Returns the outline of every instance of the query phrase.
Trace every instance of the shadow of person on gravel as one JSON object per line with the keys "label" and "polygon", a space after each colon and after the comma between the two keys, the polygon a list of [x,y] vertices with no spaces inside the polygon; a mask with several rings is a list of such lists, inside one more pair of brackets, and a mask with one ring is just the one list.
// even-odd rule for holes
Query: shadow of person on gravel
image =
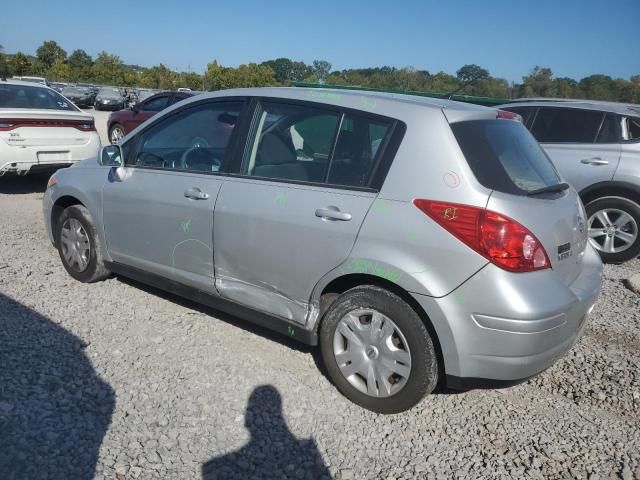
{"label": "shadow of person on gravel", "polygon": [[320,479],[331,479],[330,473],[323,462],[314,439],[298,439],[290,432],[282,415],[281,397],[277,389],[270,385],[263,385],[254,389],[249,398],[245,416],[245,425],[251,436],[248,444],[236,451],[210,460],[202,466],[202,480],[283,478]]}
{"label": "shadow of person on gravel", "polygon": [[42,315],[0,293],[0,478],[8,480],[50,478],[61,479],[91,479],[94,475],[100,446],[108,427],[115,404],[114,393],[110,386],[98,377],[83,350],[86,346],[81,340]]}
{"label": "shadow of person on gravel", "polygon": [[18,194],[43,193],[46,189],[49,178],[55,172],[50,172],[46,173],[31,174],[26,176],[20,176],[12,174],[8,174],[0,177],[0,194]]}

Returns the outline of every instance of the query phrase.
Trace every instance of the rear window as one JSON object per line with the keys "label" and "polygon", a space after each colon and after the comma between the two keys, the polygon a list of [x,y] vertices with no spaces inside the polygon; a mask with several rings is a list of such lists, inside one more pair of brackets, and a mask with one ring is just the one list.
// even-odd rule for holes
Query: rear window
{"label": "rear window", "polygon": [[451,125],[454,134],[469,165],[479,182],[485,187],[502,192],[521,195],[537,189],[558,184],[561,180],[555,168],[540,146],[525,127],[518,121],[495,119],[497,120],[478,120],[458,122]]}
{"label": "rear window", "polygon": [[41,87],[33,86],[10,84],[0,84],[0,108],[37,109],[55,110],[78,111],[71,103],[58,93],[50,89]]}
{"label": "rear window", "polygon": [[620,127],[621,123],[620,118],[616,115],[611,113],[607,113],[603,121],[599,131],[596,139],[596,143],[619,143],[621,136]]}

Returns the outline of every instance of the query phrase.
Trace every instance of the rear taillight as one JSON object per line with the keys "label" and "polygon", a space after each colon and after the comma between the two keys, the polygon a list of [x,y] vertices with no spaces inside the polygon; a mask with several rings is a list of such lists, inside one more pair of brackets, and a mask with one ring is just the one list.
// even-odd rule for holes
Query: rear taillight
{"label": "rear taillight", "polygon": [[474,206],[420,199],[416,199],[412,202],[423,212],[461,241],[499,267],[512,272],[529,272],[552,267],[550,261],[540,241],[525,227],[516,221],[498,213]]}
{"label": "rear taillight", "polygon": [[502,119],[515,120],[519,121],[521,118],[519,114],[510,111],[502,110],[498,109],[500,110],[497,110],[496,118],[498,119]]}
{"label": "rear taillight", "polygon": [[5,119],[0,122],[0,131],[8,131],[23,127],[68,127],[75,128],[82,131],[96,131],[94,120],[77,120],[55,119]]}

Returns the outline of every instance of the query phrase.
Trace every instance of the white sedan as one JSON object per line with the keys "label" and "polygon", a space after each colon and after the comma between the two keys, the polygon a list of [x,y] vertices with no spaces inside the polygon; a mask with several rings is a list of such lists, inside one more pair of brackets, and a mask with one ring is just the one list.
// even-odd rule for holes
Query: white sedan
{"label": "white sedan", "polygon": [[24,175],[30,172],[49,171],[68,166],[81,160],[97,156],[101,145],[100,139],[96,130],[93,116],[81,111],[70,101],[52,89],[32,83],[11,80],[7,81],[0,80],[0,176],[9,172]]}

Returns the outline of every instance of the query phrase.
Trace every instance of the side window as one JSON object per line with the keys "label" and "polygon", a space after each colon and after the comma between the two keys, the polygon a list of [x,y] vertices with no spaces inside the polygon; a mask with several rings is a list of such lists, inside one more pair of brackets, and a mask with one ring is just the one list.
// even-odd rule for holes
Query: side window
{"label": "side window", "polygon": [[640,118],[630,118],[632,117],[626,119],[627,124],[628,140],[634,141],[640,140]]}
{"label": "side window", "polygon": [[339,123],[340,114],[309,106],[291,105],[263,102],[256,133],[242,170],[245,175],[277,179],[313,182],[324,182],[329,164],[329,157]]}
{"label": "side window", "polygon": [[242,102],[217,102],[203,104],[169,115],[140,134],[135,141],[137,149],[134,155],[126,155],[128,165],[153,168],[186,170],[211,173],[219,170],[227,148],[231,135],[239,117],[242,107]]}
{"label": "side window", "polygon": [[604,114],[602,112],[572,108],[546,107],[540,107],[531,130],[536,139],[542,143],[592,143],[594,142]]}
{"label": "side window", "polygon": [[157,112],[162,110],[167,104],[169,96],[165,95],[163,96],[157,97],[144,102],[140,106],[140,111],[152,111]]}
{"label": "side window", "polygon": [[532,106],[522,106],[512,107],[509,106],[505,107],[499,107],[503,110],[512,111],[510,112],[516,113],[522,117],[522,123],[526,126],[528,126],[532,116],[535,112],[538,107]]}
{"label": "side window", "polygon": [[596,139],[596,143],[618,143],[621,137],[620,132],[620,117],[616,115],[611,113],[607,113],[603,121],[599,131]]}
{"label": "side window", "polygon": [[177,94],[179,95],[174,95],[170,98],[169,105],[172,105],[181,101],[185,99],[186,98],[190,98],[188,97],[189,96]]}
{"label": "side window", "polygon": [[365,117],[346,115],[343,120],[336,144],[328,178],[328,184],[362,187],[366,185],[377,154],[391,126],[390,122],[383,122],[375,121]]}

